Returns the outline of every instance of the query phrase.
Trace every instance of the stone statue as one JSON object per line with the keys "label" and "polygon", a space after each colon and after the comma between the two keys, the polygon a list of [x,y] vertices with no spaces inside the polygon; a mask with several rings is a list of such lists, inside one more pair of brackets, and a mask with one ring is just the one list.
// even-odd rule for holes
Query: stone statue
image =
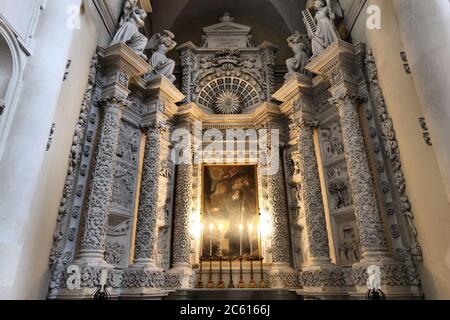
{"label": "stone statue", "polygon": [[[340,9],[339,5],[332,0],[327,0],[327,3],[323,0],[315,0],[315,7],[317,12],[314,18],[316,25],[316,31],[313,35],[308,27],[308,35],[311,40],[313,54],[313,58],[323,51],[329,46],[336,41],[340,39],[339,35],[334,23],[335,16],[342,16],[342,12]],[[339,7],[339,10],[335,9]]]}
{"label": "stone statue", "polygon": [[137,4],[137,0],[127,0],[124,6],[123,13],[120,20],[119,24],[119,28],[116,33],[110,45],[114,45],[118,43],[124,43],[127,45],[141,57],[147,60],[147,58],[144,52],[148,39],[147,37],[140,33],[139,29],[145,25],[145,20],[148,14],[143,10],[138,8]]}
{"label": "stone statue", "polygon": [[202,35],[201,38],[201,48],[207,48],[208,46],[208,36],[204,35]]}
{"label": "stone statue", "polygon": [[293,53],[294,51],[295,56],[286,60],[286,64],[288,72],[285,76],[286,80],[290,78],[293,74],[298,73],[305,74],[305,76],[307,72],[305,67],[309,62],[310,56],[306,39],[305,40],[305,35],[301,35],[297,30],[293,35],[288,38],[287,41],[290,48],[291,46]]}
{"label": "stone statue", "polygon": [[367,286],[369,290],[381,290],[381,270],[379,266],[375,265],[372,265],[367,268],[368,278],[367,282]]}
{"label": "stone statue", "polygon": [[156,74],[160,74],[165,76],[173,83],[176,79],[173,73],[175,66],[175,61],[166,57],[167,53],[176,47],[177,43],[174,41],[175,35],[171,32],[165,29],[162,33],[158,33],[153,36],[148,43],[147,49],[151,49],[153,53],[151,57],[149,62],[154,70],[150,73],[146,75],[147,79],[152,76]]}

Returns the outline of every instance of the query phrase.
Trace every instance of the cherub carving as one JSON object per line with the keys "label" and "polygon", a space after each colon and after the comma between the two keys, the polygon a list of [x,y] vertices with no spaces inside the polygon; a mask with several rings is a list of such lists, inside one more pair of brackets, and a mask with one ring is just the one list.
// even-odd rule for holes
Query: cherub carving
{"label": "cherub carving", "polygon": [[379,266],[375,265],[372,265],[367,268],[368,278],[367,282],[367,286],[369,290],[380,290],[381,288],[381,270]]}
{"label": "cherub carving", "polygon": [[298,73],[305,74],[307,73],[305,67],[309,62],[310,55],[309,50],[309,45],[307,40],[306,35],[301,35],[297,30],[294,34],[287,39],[288,44],[291,48],[295,55],[295,56],[286,60],[286,65],[289,72],[285,75],[285,79],[290,78],[294,73]]}
{"label": "cherub carving", "polygon": [[118,43],[124,43],[127,45],[140,56],[146,60],[147,58],[144,52],[146,46],[149,39],[144,35],[140,33],[139,29],[144,27],[147,14],[144,10],[138,8],[137,4],[137,0],[127,0],[125,3],[122,16],[119,23],[119,27],[110,45],[114,45]]}
{"label": "cherub carving", "polygon": [[175,61],[166,57],[167,53],[176,47],[177,43],[174,41],[175,35],[171,32],[165,29],[163,32],[155,34],[150,40],[147,45],[147,49],[149,49],[153,52],[149,62],[153,68],[153,72],[147,75],[146,78],[153,75],[158,74],[164,75],[167,78],[173,83],[176,79],[173,73],[175,66]]}

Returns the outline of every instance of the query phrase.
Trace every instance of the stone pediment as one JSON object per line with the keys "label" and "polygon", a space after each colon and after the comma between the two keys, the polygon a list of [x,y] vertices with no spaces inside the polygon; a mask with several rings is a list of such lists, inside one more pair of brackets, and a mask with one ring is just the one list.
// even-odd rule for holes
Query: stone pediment
{"label": "stone pediment", "polygon": [[252,27],[239,24],[232,22],[223,22],[207,27],[203,28],[204,33],[207,35],[225,32],[231,32],[235,34],[242,34],[247,35],[251,32],[251,28]]}
{"label": "stone pediment", "polygon": [[249,39],[252,28],[248,26],[236,23],[235,23],[233,18],[226,12],[222,18],[221,17],[221,22],[207,27],[203,28],[205,34],[202,46],[204,48],[214,48],[212,49],[223,48],[234,49],[247,48],[249,45]]}

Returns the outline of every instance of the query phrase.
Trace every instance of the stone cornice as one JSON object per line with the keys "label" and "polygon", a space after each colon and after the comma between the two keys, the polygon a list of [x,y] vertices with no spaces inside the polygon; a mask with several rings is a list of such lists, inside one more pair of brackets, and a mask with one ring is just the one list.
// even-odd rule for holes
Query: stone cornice
{"label": "stone cornice", "polygon": [[117,44],[106,48],[99,48],[98,51],[99,57],[99,61],[102,66],[102,70],[115,69],[119,69],[124,72],[125,72],[127,76],[131,78],[142,75],[151,71],[151,66],[144,60],[140,57],[131,49],[126,45],[122,43]]}
{"label": "stone cornice", "polygon": [[294,74],[279,90],[272,95],[273,98],[279,101],[284,102],[288,102],[294,98],[298,95],[302,95],[304,94],[308,95],[312,95],[312,80],[308,77],[302,74]]}
{"label": "stone cornice", "polygon": [[329,63],[335,60],[343,55],[349,55],[354,56],[354,46],[351,44],[341,40],[338,40],[332,44],[321,53],[314,58],[305,68],[315,74],[323,74],[327,72],[327,67],[329,67]]}
{"label": "stone cornice", "polygon": [[216,128],[234,128],[239,127],[243,128],[245,127],[250,128],[258,127],[274,118],[281,117],[283,116],[277,105],[268,102],[262,104],[254,110],[254,112],[246,114],[224,115],[216,114],[212,114],[205,112],[195,103],[191,103],[183,105],[178,108],[177,116],[178,120],[185,119],[189,119],[192,121],[196,120],[202,122],[203,127]]}

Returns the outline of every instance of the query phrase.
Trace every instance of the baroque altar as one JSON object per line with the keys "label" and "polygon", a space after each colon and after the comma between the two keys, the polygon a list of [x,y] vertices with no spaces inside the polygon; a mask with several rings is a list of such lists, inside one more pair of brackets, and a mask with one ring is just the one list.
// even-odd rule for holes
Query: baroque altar
{"label": "baroque altar", "polygon": [[[208,279],[214,288],[221,282],[238,284],[240,279],[246,288],[256,279],[256,287],[283,288],[305,295],[362,298],[366,292],[367,270],[372,265],[380,267],[383,292],[394,296],[407,297],[420,294],[420,282],[416,266],[422,257],[405,188],[394,131],[385,107],[373,57],[362,44],[351,44],[339,39],[323,45],[312,57],[306,35],[295,34],[287,40],[296,56],[287,62],[289,72],[282,87],[277,86],[274,73],[277,47],[270,43],[254,44],[250,26],[236,23],[229,14],[224,14],[219,23],[205,27],[201,45],[190,42],[175,47],[180,56],[182,72],[179,89],[172,82],[174,62],[164,55],[176,46],[172,32],[165,31],[149,40],[152,55],[147,63],[144,47],[118,41],[107,48],[99,48],[92,61],[88,85],[75,132],[50,260],[51,270],[49,298],[89,298],[98,286],[104,286],[114,298],[163,298],[173,291],[190,289],[205,285]],[[310,39],[320,37],[319,32],[310,24]]]}

